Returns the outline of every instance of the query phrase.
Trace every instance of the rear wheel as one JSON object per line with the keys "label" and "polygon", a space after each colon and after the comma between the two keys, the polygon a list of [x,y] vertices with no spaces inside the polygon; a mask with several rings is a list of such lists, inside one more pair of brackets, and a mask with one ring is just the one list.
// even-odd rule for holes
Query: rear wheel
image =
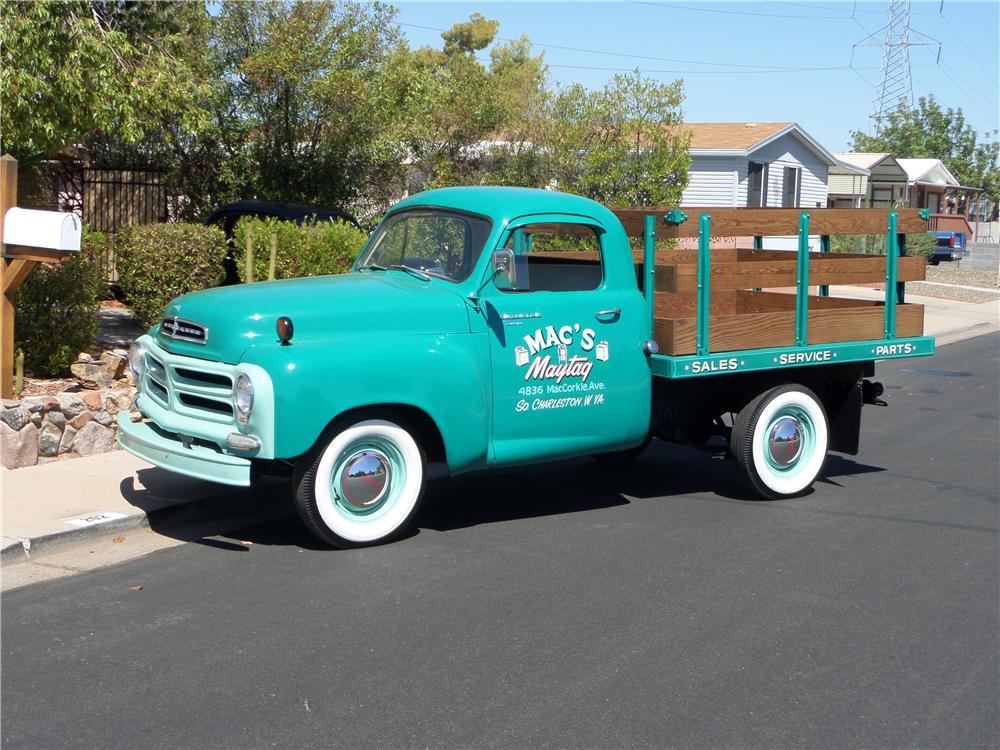
{"label": "rear wheel", "polygon": [[758,396],[739,412],[733,425],[731,451],[745,479],[758,494],[773,499],[797,496],[809,489],[820,474],[827,454],[829,435],[828,423],[824,409],[812,390],[799,385],[789,384],[774,388]]}
{"label": "rear wheel", "polygon": [[294,475],[295,502],[300,516],[308,528],[320,539],[333,546],[343,548],[368,545],[387,541],[403,531],[416,513],[424,491],[426,462],[422,449],[407,429],[394,422],[382,419],[371,419],[347,426],[316,446],[300,463]]}

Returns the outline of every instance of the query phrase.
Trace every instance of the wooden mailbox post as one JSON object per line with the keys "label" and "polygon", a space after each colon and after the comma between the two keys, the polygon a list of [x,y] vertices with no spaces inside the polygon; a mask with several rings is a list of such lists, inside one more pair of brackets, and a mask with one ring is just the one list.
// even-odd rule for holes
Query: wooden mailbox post
{"label": "wooden mailbox post", "polygon": [[37,263],[61,262],[72,255],[65,250],[44,248],[5,243],[5,220],[9,209],[17,207],[17,161],[9,155],[2,155],[0,159],[0,253],[0,287],[2,291],[0,310],[0,398],[8,399],[13,397],[14,375],[14,298],[17,290]]}

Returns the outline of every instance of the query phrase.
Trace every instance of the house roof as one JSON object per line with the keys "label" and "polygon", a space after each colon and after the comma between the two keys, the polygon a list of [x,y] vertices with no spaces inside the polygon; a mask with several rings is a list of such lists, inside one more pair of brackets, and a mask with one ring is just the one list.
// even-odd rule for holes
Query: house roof
{"label": "house roof", "polygon": [[690,151],[693,155],[746,156],[779,138],[790,133],[794,135],[821,158],[829,166],[835,166],[837,162],[833,155],[808,134],[795,122],[773,122],[769,123],[749,122],[733,122],[729,123],[684,123],[683,127],[691,133]]}
{"label": "house roof", "polygon": [[737,149],[746,150],[757,145],[789,127],[794,123],[788,122],[767,123],[745,122],[733,123],[684,123],[684,127],[692,134],[690,146],[691,150],[733,150]]}
{"label": "house roof", "polygon": [[910,182],[915,183],[923,183],[957,187],[961,185],[939,159],[927,158],[900,158],[896,160],[906,173]]}
{"label": "house roof", "polygon": [[833,152],[833,155],[840,161],[856,167],[871,170],[880,163],[891,156],[888,152]]}

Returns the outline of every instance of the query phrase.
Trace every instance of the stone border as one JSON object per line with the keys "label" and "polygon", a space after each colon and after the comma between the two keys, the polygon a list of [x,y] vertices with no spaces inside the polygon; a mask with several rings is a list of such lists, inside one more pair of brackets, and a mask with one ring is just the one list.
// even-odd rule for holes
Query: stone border
{"label": "stone border", "polygon": [[117,426],[116,417],[120,410],[130,411],[135,400],[135,390],[130,385],[99,390],[87,390],[60,393],[54,396],[26,397],[18,401],[4,400],[0,412],[0,446],[3,466],[10,470],[61,458],[92,455],[116,449]]}

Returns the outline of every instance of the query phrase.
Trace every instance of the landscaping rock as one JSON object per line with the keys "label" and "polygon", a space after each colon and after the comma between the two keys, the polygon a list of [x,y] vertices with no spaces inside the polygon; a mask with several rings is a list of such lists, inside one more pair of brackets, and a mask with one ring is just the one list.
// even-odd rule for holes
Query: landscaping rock
{"label": "landscaping rock", "polygon": [[73,375],[81,384],[84,388],[95,389],[111,386],[112,379],[105,368],[101,364],[93,363],[75,363],[70,366],[70,370]]}
{"label": "landscaping rock", "polygon": [[29,421],[29,414],[27,410],[20,406],[18,401],[18,405],[12,408],[8,408],[0,413],[0,420],[15,432],[21,430]]}
{"label": "landscaping rock", "polygon": [[57,456],[62,437],[62,431],[52,423],[47,423],[41,429],[38,436],[38,454],[42,456]]}
{"label": "landscaping rock", "polygon": [[29,419],[31,423],[39,428],[42,423],[44,416],[42,411],[38,410],[33,412],[29,411]]}
{"label": "landscaping rock", "polygon": [[112,390],[107,392],[107,397],[105,403],[105,409],[109,408],[109,402],[113,403],[116,410],[128,410],[132,407],[135,393],[134,389],[129,388]]}
{"label": "landscaping rock", "polygon": [[101,357],[101,365],[105,372],[111,380],[116,380],[123,376],[126,367],[127,361],[126,357],[115,353],[112,351],[105,351]]}
{"label": "landscaping rock", "polygon": [[109,426],[113,422],[111,415],[106,411],[103,410],[92,413],[92,421],[104,426]]}
{"label": "landscaping rock", "polygon": [[77,432],[73,440],[73,450],[81,456],[93,455],[111,450],[115,443],[114,433],[109,429],[91,420],[81,429]]}
{"label": "landscaping rock", "polygon": [[78,353],[77,362],[82,363],[88,363],[93,362],[93,358],[90,354],[85,352]]}
{"label": "landscaping rock", "polygon": [[71,419],[83,413],[88,411],[87,406],[79,396],[68,394],[59,394],[58,398],[60,409],[67,419]]}
{"label": "landscaping rock", "polygon": [[41,399],[32,397],[23,399],[21,403],[22,408],[26,409],[31,414],[40,413],[44,412],[46,408],[45,405]]}
{"label": "landscaping rock", "polygon": [[82,395],[82,400],[90,410],[101,410],[103,403],[102,392],[92,391]]}
{"label": "landscaping rock", "polygon": [[75,429],[82,429],[92,418],[92,413],[88,411],[85,411],[72,419],[70,423]]}
{"label": "landscaping rock", "polygon": [[50,411],[46,417],[46,421],[58,428],[60,432],[66,427],[66,419],[62,412],[56,411]]}
{"label": "landscaping rock", "polygon": [[19,430],[15,430],[4,420],[0,425],[0,454],[2,454],[2,463],[8,470],[37,464],[38,458],[38,430],[34,425],[27,423]]}
{"label": "landscaping rock", "polygon": [[70,452],[73,448],[74,440],[77,430],[68,424],[62,434],[57,453],[62,454]]}
{"label": "landscaping rock", "polygon": [[12,400],[4,399],[2,402],[3,407],[6,409],[11,409],[20,406],[20,400]]}

